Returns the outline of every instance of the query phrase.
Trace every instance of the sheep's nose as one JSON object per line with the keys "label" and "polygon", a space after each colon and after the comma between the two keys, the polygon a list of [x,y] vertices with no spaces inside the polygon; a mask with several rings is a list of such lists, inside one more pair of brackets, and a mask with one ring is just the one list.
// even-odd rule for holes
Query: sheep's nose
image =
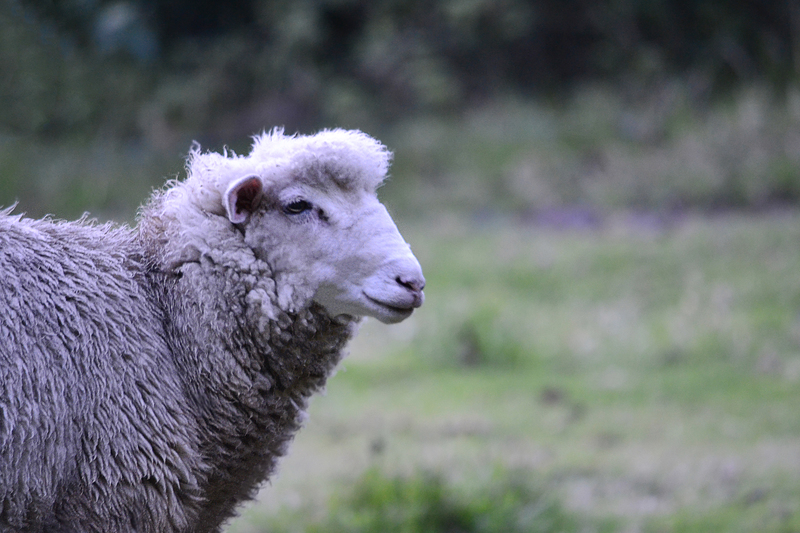
{"label": "sheep's nose", "polygon": [[422,292],[426,283],[424,278],[420,275],[410,275],[402,276],[396,276],[396,282],[410,292],[411,292],[414,297],[413,307],[418,308],[424,303],[424,293]]}

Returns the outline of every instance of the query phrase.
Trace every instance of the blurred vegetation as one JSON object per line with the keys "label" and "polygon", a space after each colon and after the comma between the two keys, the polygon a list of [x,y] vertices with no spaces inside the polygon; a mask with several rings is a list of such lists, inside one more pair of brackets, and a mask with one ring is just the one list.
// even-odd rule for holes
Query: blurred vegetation
{"label": "blurred vegetation", "polygon": [[737,90],[723,101],[700,107],[692,103],[687,84],[677,78],[650,92],[630,99],[607,85],[587,85],[576,91],[565,105],[556,106],[520,100],[498,101],[449,120],[409,121],[396,128],[388,138],[401,156],[395,161],[394,172],[415,185],[389,192],[392,201],[421,215],[449,208],[485,216],[500,212],[513,215],[519,220],[557,225],[592,227],[609,210],[623,209],[653,212],[665,216],[688,211],[757,210],[797,204],[800,197],[800,91],[791,87],[782,98],[774,98],[768,88],[756,85]]}
{"label": "blurred vegetation", "polygon": [[[582,86],[562,106],[507,97],[448,117],[414,117],[393,122],[378,137],[396,152],[390,179],[379,194],[397,217],[436,218],[448,213],[484,223],[507,221],[566,227],[594,227],[615,210],[638,211],[665,220],[689,211],[714,212],[734,210],[755,212],[796,206],[800,200],[800,90],[792,87],[776,98],[766,86],[754,85],[734,91],[725,101],[699,107],[691,103],[687,84],[678,78],[632,100],[603,84]],[[0,133],[0,206],[19,200],[21,209],[36,217],[50,212],[62,217],[75,217],[87,210],[98,217],[132,220],[135,210],[152,188],[161,186],[165,178],[179,175],[192,137],[156,149],[141,140],[124,140],[113,135],[63,140]],[[240,153],[249,151],[249,134],[231,138],[230,147]],[[197,136],[205,149],[221,149],[223,144]]]}
{"label": "blurred vegetation", "polygon": [[49,212],[70,218],[88,210],[102,217],[117,215],[127,220],[148,190],[180,172],[182,157],[193,139],[216,151],[224,145],[246,153],[250,134],[282,124],[289,132],[339,126],[360,128],[382,139],[398,153],[393,173],[402,186],[388,185],[383,194],[400,215],[417,216],[444,209],[482,215],[503,211],[524,219],[591,224],[599,211],[620,208],[673,212],[688,209],[750,209],[797,204],[800,194],[800,90],[796,81],[800,54],[799,8],[792,2],[745,2],[657,0],[488,1],[340,0],[201,2],[150,0],[7,0],[0,5],[0,101],[0,199],[2,206],[20,199],[23,209],[35,216]]}
{"label": "blurred vegetation", "polygon": [[700,0],[537,0],[445,0],[434,2],[418,0],[241,0],[225,3],[206,0],[6,0],[0,8],[0,98],[15,105],[3,107],[0,126],[15,133],[143,136],[157,146],[186,131],[225,140],[248,135],[268,124],[285,124],[290,131],[338,123],[382,125],[413,114],[454,113],[505,95],[558,97],[582,82],[610,81],[626,85],[659,86],[665,75],[686,77],[694,98],[701,99],[753,80],[764,80],[778,91],[796,79],[800,55],[800,9],[795,2]]}
{"label": "blurred vegetation", "polygon": [[562,508],[555,499],[534,488],[529,472],[496,472],[492,479],[484,480],[479,488],[471,490],[448,483],[443,474],[427,471],[418,471],[411,475],[387,475],[380,467],[374,466],[365,471],[341,493],[331,497],[324,516],[317,523],[308,523],[309,511],[284,513],[267,519],[265,528],[274,533],[289,533],[299,531],[310,533],[557,533],[600,531]]}

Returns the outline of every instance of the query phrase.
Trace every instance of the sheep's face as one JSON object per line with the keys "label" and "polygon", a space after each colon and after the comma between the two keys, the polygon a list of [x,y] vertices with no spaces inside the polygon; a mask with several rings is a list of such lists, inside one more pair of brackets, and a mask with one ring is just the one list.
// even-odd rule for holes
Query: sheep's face
{"label": "sheep's face", "polygon": [[[394,323],[404,320],[423,303],[425,281],[419,263],[402,237],[386,209],[378,200],[374,189],[370,187],[346,187],[340,182],[320,180],[307,180],[295,175],[272,180],[256,175],[248,175],[234,181],[227,189],[224,200],[228,219],[244,229],[246,242],[260,257],[269,263],[277,280],[292,280],[278,286],[278,299],[314,301],[323,306],[330,315],[371,316],[385,323]],[[298,287],[308,287],[308,294],[296,294]]]}

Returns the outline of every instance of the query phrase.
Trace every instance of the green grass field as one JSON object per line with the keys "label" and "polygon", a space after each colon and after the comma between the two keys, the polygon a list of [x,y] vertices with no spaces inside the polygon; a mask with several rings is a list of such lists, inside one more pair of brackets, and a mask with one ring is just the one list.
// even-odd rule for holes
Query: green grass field
{"label": "green grass field", "polygon": [[[426,304],[408,322],[392,327],[366,322],[341,370],[330,382],[327,395],[313,400],[310,422],[297,439],[277,478],[230,528],[233,532],[330,530],[355,503],[346,497],[356,488],[376,490],[374,476],[419,483],[421,472],[433,475],[449,491],[468,496],[520,477],[551,505],[559,520],[519,531],[800,531],[800,228],[800,215],[792,212],[755,217],[742,216],[688,217],[657,222],[632,215],[609,216],[591,230],[442,220],[434,224],[400,224],[424,266],[428,282]],[[399,499],[394,506],[419,505],[413,498]],[[407,524],[391,531],[426,531]],[[471,531],[509,531],[503,525]]]}

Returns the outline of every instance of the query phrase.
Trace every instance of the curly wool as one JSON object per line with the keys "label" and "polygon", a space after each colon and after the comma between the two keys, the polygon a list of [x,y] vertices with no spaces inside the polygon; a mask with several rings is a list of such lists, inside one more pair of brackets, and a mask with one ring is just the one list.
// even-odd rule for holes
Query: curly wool
{"label": "curly wool", "polygon": [[141,248],[142,237],[127,229],[78,223],[53,223],[0,215],[0,298],[5,304],[0,321],[0,527],[18,531],[154,531],[216,531],[240,501],[253,497],[260,483],[270,476],[304,418],[309,396],[323,387],[354,331],[355,321],[335,322],[315,306],[298,313],[287,313],[276,306],[276,284],[263,260],[239,262],[222,248],[204,250],[197,262],[186,263],[176,272],[159,270]]}
{"label": "curly wool", "polygon": [[[187,399],[177,391],[182,387],[161,326],[163,313],[153,304],[141,254],[137,252],[131,230],[79,223],[54,223],[0,215],[0,301],[4,303],[0,321],[0,452],[0,529],[18,531],[125,531],[152,523],[152,531],[186,530],[191,518],[184,511],[197,505],[198,481],[193,472],[203,471],[201,454],[190,436],[197,426]],[[106,376],[113,379],[85,379]],[[105,502],[101,510],[95,504]]]}
{"label": "curly wool", "polygon": [[282,307],[278,302],[279,281],[273,276],[267,263],[259,259],[246,246],[231,254],[230,240],[242,239],[220,228],[215,248],[210,229],[206,227],[203,233],[206,238],[196,260],[184,262],[173,273],[154,269],[152,286],[159,288],[158,298],[171,320],[167,327],[168,338],[181,344],[175,347],[179,374],[199,376],[194,380],[186,380],[186,393],[192,405],[202,407],[197,417],[203,439],[199,446],[203,456],[214,458],[214,467],[201,485],[201,493],[208,495],[197,524],[215,523],[232,515],[233,503],[252,498],[260,483],[274,472],[278,458],[285,454],[289,443],[304,421],[308,398],[322,388],[343,354],[344,346],[356,331],[355,319],[332,320],[316,305],[303,309],[297,301]]}

